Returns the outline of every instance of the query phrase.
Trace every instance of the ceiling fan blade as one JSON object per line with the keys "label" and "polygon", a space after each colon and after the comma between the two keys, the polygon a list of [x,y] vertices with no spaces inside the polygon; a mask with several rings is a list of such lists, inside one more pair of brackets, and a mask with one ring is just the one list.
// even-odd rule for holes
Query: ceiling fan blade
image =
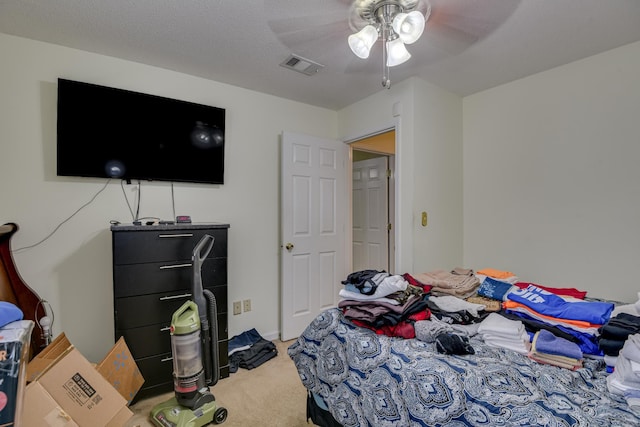
{"label": "ceiling fan blade", "polygon": [[335,25],[341,25],[341,32],[348,32],[349,28],[346,25],[347,21],[343,14],[332,14],[330,15],[324,14],[320,16],[310,16],[283,18],[272,19],[267,22],[270,28],[276,36],[278,36],[294,32],[302,32],[313,31],[317,28]]}
{"label": "ceiling fan blade", "polygon": [[444,59],[460,54],[487,37],[508,19],[520,4],[522,0],[431,0],[431,13],[422,36],[416,43],[407,47],[412,56],[413,66],[422,66],[436,63]]}
{"label": "ceiling fan blade", "polygon": [[346,40],[349,34],[348,20],[349,0],[335,0],[318,2],[311,0],[297,0],[293,1],[281,0],[265,0],[265,13],[267,17],[267,24],[280,42],[294,53],[300,55],[329,67],[337,62],[341,62],[341,57],[349,55],[349,48]]}
{"label": "ceiling fan blade", "polygon": [[517,8],[522,0],[431,0],[432,7],[431,14],[427,23],[423,37],[440,38],[443,45],[449,40],[449,45],[446,50],[454,54],[488,36],[500,26]]}
{"label": "ceiling fan blade", "polygon": [[445,19],[450,25],[462,28],[473,27],[477,27],[476,23],[483,23],[487,30],[491,31],[506,20],[519,6],[522,0],[430,0],[431,6],[431,16],[429,21],[439,22]]}
{"label": "ceiling fan blade", "polygon": [[347,40],[348,33],[345,33],[341,22],[336,23],[330,23],[318,25],[304,29],[282,32],[278,34],[278,38],[282,44],[291,49],[300,49],[301,47],[310,48],[315,45],[319,45],[322,47],[327,47],[322,43],[341,41],[348,47]]}
{"label": "ceiling fan blade", "polygon": [[[350,1],[346,0],[324,0],[321,2],[310,0],[265,0],[264,7],[265,18],[267,23],[276,36],[294,31],[303,31],[318,26],[341,22],[347,22],[348,13]],[[347,25],[345,31],[349,30]]]}

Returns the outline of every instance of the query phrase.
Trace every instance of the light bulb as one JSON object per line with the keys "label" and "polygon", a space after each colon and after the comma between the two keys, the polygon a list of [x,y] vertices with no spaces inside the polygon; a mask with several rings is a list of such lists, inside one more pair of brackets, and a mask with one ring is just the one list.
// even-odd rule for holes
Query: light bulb
{"label": "light bulb", "polygon": [[425,25],[425,17],[418,11],[413,11],[409,13],[400,13],[395,16],[393,20],[393,28],[400,38],[405,44],[411,44],[418,40],[424,31]]}
{"label": "light bulb", "polygon": [[366,25],[363,29],[356,33],[349,36],[348,39],[348,43],[353,53],[360,58],[365,59],[369,57],[371,48],[377,39],[378,37],[378,33],[376,29],[373,25]]}
{"label": "light bulb", "polygon": [[405,62],[411,58],[411,54],[407,50],[402,40],[400,38],[387,42],[387,49],[388,53],[387,62],[387,66],[391,67],[399,65]]}
{"label": "light bulb", "polygon": [[40,319],[40,324],[43,330],[49,330],[52,323],[50,318],[47,316],[45,316]]}
{"label": "light bulb", "polygon": [[45,345],[49,345],[51,341],[51,332],[50,330],[52,323],[51,317],[45,316],[39,320],[39,323],[42,329],[42,334],[43,338],[45,341]]}

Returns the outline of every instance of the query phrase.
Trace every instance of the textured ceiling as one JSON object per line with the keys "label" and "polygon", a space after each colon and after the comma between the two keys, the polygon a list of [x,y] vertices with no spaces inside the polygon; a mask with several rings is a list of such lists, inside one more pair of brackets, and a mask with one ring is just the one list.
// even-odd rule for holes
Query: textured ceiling
{"label": "textured ceiling", "polygon": [[[344,0],[71,0],[0,0],[0,32],[121,58],[194,75],[326,108],[339,109],[381,90],[382,67],[378,44],[368,60],[357,59],[348,48],[346,38],[351,32],[348,18],[351,2]],[[640,40],[640,0],[431,0],[432,14],[421,40],[408,47],[413,56],[407,63],[391,69],[392,85],[411,76],[417,76],[463,96]],[[278,66],[292,52],[326,66],[313,76],[307,76]]]}

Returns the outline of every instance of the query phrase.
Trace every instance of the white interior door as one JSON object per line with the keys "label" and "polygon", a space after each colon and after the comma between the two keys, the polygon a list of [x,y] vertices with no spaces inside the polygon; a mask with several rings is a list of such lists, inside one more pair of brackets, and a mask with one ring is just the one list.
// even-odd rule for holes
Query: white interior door
{"label": "white interior door", "polygon": [[352,201],[353,271],[372,269],[390,271],[389,256],[388,227],[389,223],[388,208],[388,180],[387,175],[388,159],[385,156],[354,162],[352,169]]}
{"label": "white interior door", "polygon": [[345,240],[348,199],[346,197],[346,169],[348,154],[347,145],[337,141],[283,131],[281,157],[281,337],[282,341],[298,337],[307,325],[323,310],[336,305],[341,282],[347,276]]}

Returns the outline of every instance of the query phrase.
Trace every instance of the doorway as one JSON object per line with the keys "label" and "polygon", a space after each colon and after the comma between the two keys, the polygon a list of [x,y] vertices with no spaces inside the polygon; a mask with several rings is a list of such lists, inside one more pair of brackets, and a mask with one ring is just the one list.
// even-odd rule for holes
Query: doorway
{"label": "doorway", "polygon": [[395,163],[395,130],[391,130],[355,141],[350,144],[352,164],[352,192],[351,196],[352,216],[352,271],[358,271],[368,269],[391,272],[395,271],[395,226],[394,222],[395,202],[395,185],[394,181]]}

